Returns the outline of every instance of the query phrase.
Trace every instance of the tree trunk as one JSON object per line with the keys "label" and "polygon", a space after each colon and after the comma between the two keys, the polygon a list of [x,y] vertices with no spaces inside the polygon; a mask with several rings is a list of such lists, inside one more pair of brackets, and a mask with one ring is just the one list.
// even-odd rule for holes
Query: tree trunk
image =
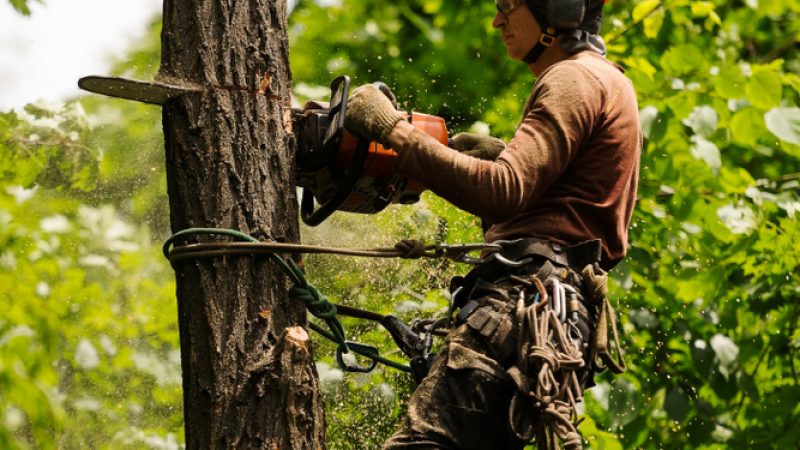
{"label": "tree trunk", "polygon": [[[286,119],[290,96],[290,77],[285,0],[224,1],[220,0],[165,0],[162,39],[162,60],[158,78],[172,83],[205,87],[203,93],[186,95],[164,105],[163,113],[171,226],[173,232],[192,227],[218,227],[240,230],[263,240],[297,242],[299,237],[294,177],[294,142]],[[279,268],[264,257],[229,256],[176,263],[180,339],[182,358],[186,444],[188,449],[211,449],[254,448],[276,450],[324,448],[324,418],[309,338],[303,327],[306,323],[304,306],[288,298],[289,281]]]}

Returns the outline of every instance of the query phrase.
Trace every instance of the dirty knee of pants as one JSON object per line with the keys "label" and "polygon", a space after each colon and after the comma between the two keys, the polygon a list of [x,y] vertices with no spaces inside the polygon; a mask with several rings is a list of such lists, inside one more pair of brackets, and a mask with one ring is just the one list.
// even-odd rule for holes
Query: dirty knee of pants
{"label": "dirty knee of pants", "polygon": [[415,449],[451,449],[455,450],[522,449],[526,443],[512,437],[508,427],[508,411],[514,389],[503,375],[504,371],[500,365],[490,357],[486,356],[489,351],[484,338],[466,325],[462,325],[451,333],[437,357],[429,374],[419,385],[409,401],[408,411],[401,427],[384,446],[384,450]]}

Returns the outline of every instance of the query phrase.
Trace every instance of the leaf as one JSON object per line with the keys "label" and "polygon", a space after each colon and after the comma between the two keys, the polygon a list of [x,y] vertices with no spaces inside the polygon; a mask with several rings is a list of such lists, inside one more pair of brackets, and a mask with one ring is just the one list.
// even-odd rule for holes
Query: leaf
{"label": "leaf", "polygon": [[782,97],[782,82],[781,77],[777,72],[760,69],[761,70],[754,69],[751,77],[745,88],[745,93],[748,100],[755,106],[763,109],[767,109],[775,107],[779,105]]}
{"label": "leaf", "polygon": [[733,168],[723,167],[720,172],[719,183],[726,193],[733,193],[744,194],[747,190],[749,188],[756,184],[755,180],[752,176],[746,169],[739,167]]}
{"label": "leaf", "polygon": [[690,408],[689,400],[684,391],[677,387],[673,387],[666,395],[664,401],[664,408],[671,419],[678,422],[682,422],[688,415]]}
{"label": "leaf", "polygon": [[770,110],[763,116],[768,130],[773,134],[782,140],[796,145],[800,145],[800,108],[796,107],[778,107]]}
{"label": "leaf", "polygon": [[29,0],[10,0],[11,6],[16,10],[23,15],[29,16],[31,12],[27,4]]}
{"label": "leaf", "polygon": [[784,83],[789,85],[795,92],[800,92],[800,76],[794,73],[783,74],[785,75],[783,79]]}
{"label": "leaf", "polygon": [[672,74],[680,76],[694,72],[702,71],[707,65],[707,61],[703,53],[697,46],[690,44],[683,44],[672,47],[662,56],[661,61],[662,67],[667,74]]}
{"label": "leaf", "polygon": [[682,121],[684,125],[688,126],[693,130],[695,134],[707,138],[717,129],[718,120],[719,120],[717,112],[712,107],[705,105],[695,108],[689,116]]}
{"label": "leaf", "polygon": [[731,400],[740,392],[740,386],[735,376],[726,375],[720,367],[719,370],[714,372],[709,382],[715,394],[722,400]]}
{"label": "leaf", "polygon": [[694,17],[707,17],[714,12],[714,4],[709,1],[696,1],[691,3],[691,11]]}
{"label": "leaf", "polygon": [[630,423],[637,418],[638,414],[637,412],[639,400],[636,386],[625,378],[617,378],[612,382],[612,386],[609,395],[609,411],[612,422],[618,429]]}
{"label": "leaf", "polygon": [[646,0],[637,4],[634,8],[632,14],[633,22],[638,22],[640,21],[649,14],[653,12],[653,10],[661,4],[661,0]]}
{"label": "leaf", "polygon": [[707,378],[710,376],[713,366],[714,353],[706,341],[699,339],[694,341],[691,347],[691,353],[693,362],[696,369],[703,378]]}
{"label": "leaf", "polygon": [[693,143],[691,147],[691,155],[697,159],[702,159],[716,174],[722,165],[720,151],[716,145],[699,135],[695,135],[690,138]]}
{"label": "leaf", "polygon": [[645,19],[644,24],[644,28],[645,36],[649,38],[656,38],[662,27],[665,15],[663,11],[657,11]]}
{"label": "leaf", "polygon": [[609,450],[623,450],[622,444],[616,439],[615,435],[606,431],[599,429],[591,416],[588,413],[581,425],[581,432],[589,443],[591,448]]}
{"label": "leaf", "polygon": [[743,89],[747,82],[740,69],[738,66],[730,66],[721,68],[713,80],[714,80],[714,88],[717,94],[727,99],[738,99],[744,97]]}
{"label": "leaf", "polygon": [[730,127],[731,135],[734,141],[745,146],[751,146],[755,145],[758,139],[766,130],[764,126],[764,115],[757,109],[753,107],[746,107],[736,112],[731,118]]}

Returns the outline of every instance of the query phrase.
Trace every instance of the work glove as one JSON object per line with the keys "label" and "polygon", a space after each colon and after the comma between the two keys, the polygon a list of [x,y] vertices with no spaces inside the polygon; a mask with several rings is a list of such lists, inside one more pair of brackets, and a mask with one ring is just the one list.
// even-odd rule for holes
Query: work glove
{"label": "work glove", "polygon": [[397,110],[384,92],[377,86],[373,84],[360,86],[352,93],[348,100],[348,105],[345,117],[345,128],[370,141],[377,141],[383,144],[387,142],[390,133],[398,122],[405,119],[404,115]]}
{"label": "work glove", "polygon": [[453,136],[450,141],[450,146],[466,155],[485,160],[494,161],[505,148],[506,144],[501,140],[491,136],[465,132],[459,133]]}

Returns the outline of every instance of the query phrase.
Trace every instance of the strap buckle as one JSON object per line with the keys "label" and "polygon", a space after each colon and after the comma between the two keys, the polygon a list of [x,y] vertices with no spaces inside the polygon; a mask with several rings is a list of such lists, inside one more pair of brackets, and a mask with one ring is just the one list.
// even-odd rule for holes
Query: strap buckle
{"label": "strap buckle", "polygon": [[538,42],[546,47],[550,47],[554,45],[556,41],[556,37],[552,35],[543,32],[540,37]]}

